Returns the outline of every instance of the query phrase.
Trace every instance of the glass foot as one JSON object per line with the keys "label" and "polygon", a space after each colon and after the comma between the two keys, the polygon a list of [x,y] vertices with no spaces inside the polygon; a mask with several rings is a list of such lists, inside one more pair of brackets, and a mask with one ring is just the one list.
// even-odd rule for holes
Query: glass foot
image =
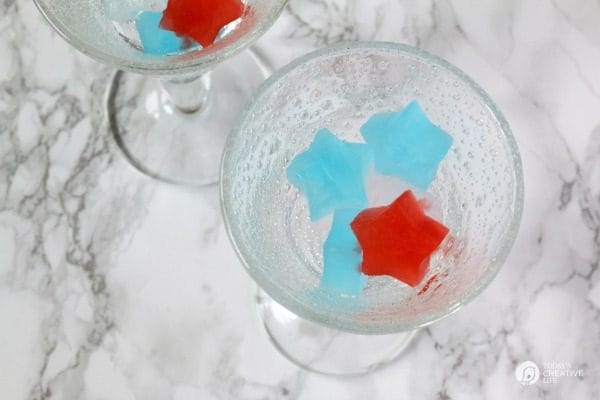
{"label": "glass foot", "polygon": [[118,145],[130,163],[141,172],[158,180],[185,186],[205,186],[218,182],[221,157],[225,141],[245,103],[270,73],[266,65],[255,53],[248,50],[221,63],[194,83],[197,87],[200,82],[207,95],[198,111],[175,107],[164,86],[158,78],[119,71],[115,73],[107,93],[106,107],[109,128]]}
{"label": "glass foot", "polygon": [[390,335],[360,335],[343,332],[306,320],[292,313],[269,297],[265,292],[259,289],[256,300],[259,314],[265,329],[275,347],[288,359],[299,366],[310,371],[322,374],[338,376],[349,376],[366,374],[386,365],[397,358],[408,346],[418,331],[413,331]]}

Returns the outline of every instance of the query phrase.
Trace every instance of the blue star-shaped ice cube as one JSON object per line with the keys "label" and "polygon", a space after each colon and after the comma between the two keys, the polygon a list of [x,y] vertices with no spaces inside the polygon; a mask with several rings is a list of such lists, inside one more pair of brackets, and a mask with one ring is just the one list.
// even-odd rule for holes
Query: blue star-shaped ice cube
{"label": "blue star-shaped ice cube", "polygon": [[306,195],[309,207],[310,216],[313,221],[321,218],[339,208],[365,208],[368,204],[364,186],[364,181],[372,162],[372,152],[366,144],[344,142],[339,139],[327,129],[321,129],[317,133],[309,148],[295,157],[287,168],[287,177],[290,182]]}
{"label": "blue star-shaped ice cube", "polygon": [[163,13],[154,11],[143,11],[138,13],[135,20],[137,29],[142,43],[143,50],[145,53],[157,55],[165,55],[177,53],[181,51],[185,48],[185,41],[173,32],[160,28],[160,23]]}
{"label": "blue star-shaped ice cube", "polygon": [[427,190],[434,179],[439,165],[446,155],[452,144],[453,138],[430,121],[417,102],[413,101],[400,112],[383,113],[373,115],[361,128],[361,133],[365,140],[373,149],[376,171],[384,175],[399,177],[420,189]]}
{"label": "blue star-shaped ice cube", "polygon": [[367,281],[367,277],[359,271],[362,259],[362,253],[358,242],[350,226],[350,224],[356,216],[362,210],[358,209],[337,209],[334,214],[331,230],[323,246],[323,253],[324,267],[321,282],[321,287],[332,289],[343,293],[357,295],[361,293]]}

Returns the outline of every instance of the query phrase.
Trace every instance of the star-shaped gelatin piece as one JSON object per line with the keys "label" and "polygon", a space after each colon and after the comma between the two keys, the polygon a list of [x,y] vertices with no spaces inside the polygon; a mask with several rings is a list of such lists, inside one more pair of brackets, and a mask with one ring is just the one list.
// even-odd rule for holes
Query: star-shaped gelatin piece
{"label": "star-shaped gelatin piece", "polygon": [[308,149],[295,157],[287,168],[287,179],[306,196],[311,219],[315,221],[331,213],[336,209],[351,208],[364,209],[368,204],[364,186],[365,178],[372,164],[372,153],[367,145],[358,143],[350,143],[342,141],[327,129],[321,129],[316,135]]}
{"label": "star-shaped gelatin piece", "polygon": [[352,222],[351,226],[363,251],[363,257],[361,269],[364,274],[372,276],[387,275],[395,278],[413,287],[419,284],[428,271],[430,257],[440,245],[449,232],[448,228],[426,215],[421,205],[410,190],[405,192],[388,206],[367,209],[361,212]]}
{"label": "star-shaped gelatin piece", "polygon": [[400,178],[422,190],[427,190],[434,179],[439,165],[446,155],[452,144],[453,140],[451,136],[430,121],[417,102],[413,101],[401,111],[373,115],[361,128],[361,133],[367,143],[372,147],[375,158],[375,169],[381,174]]}
{"label": "star-shaped gelatin piece", "polygon": [[185,49],[185,41],[180,37],[171,31],[164,30],[160,28],[159,23],[162,17],[162,13],[154,11],[140,11],[135,18],[136,25],[142,45],[143,51],[148,54],[161,55],[174,54]]}
{"label": "star-shaped gelatin piece", "polygon": [[360,210],[356,209],[337,209],[335,211],[330,232],[323,246],[323,257],[324,265],[321,286],[342,293],[354,295],[360,295],[367,281],[367,277],[360,272],[361,256],[361,252],[359,244],[350,226],[350,224]]}
{"label": "star-shaped gelatin piece", "polygon": [[205,47],[210,46],[215,40],[219,32],[223,27],[241,17],[244,11],[244,4],[239,0],[169,0],[166,8],[163,13],[163,17],[160,24],[162,28],[175,32],[179,36],[191,38]]}

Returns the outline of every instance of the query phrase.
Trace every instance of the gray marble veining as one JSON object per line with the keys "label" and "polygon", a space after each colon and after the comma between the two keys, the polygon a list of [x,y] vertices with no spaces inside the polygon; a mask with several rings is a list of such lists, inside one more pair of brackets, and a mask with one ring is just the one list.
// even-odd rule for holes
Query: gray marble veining
{"label": "gray marble veining", "polygon": [[[600,3],[596,0],[526,0],[522,1],[292,0],[275,27],[255,46],[277,67],[312,49],[341,40],[390,40],[416,45],[441,56],[463,69],[486,89],[506,114],[522,151],[526,184],[526,208],[519,237],[509,260],[493,284],[477,300],[459,312],[424,330],[401,360],[374,374],[356,379],[330,379],[298,370],[273,349],[260,329],[252,302],[254,287],[230,248],[220,216],[216,188],[189,190],[157,183],[139,174],[122,159],[106,129],[103,117],[103,96],[111,71],[71,49],[43,20],[30,0],[0,1],[0,398],[9,400],[74,399],[245,399],[528,399],[600,399],[600,103]],[[530,359],[542,367],[559,362],[584,371],[584,377],[559,377],[558,382],[521,386],[514,377],[515,366]]]}

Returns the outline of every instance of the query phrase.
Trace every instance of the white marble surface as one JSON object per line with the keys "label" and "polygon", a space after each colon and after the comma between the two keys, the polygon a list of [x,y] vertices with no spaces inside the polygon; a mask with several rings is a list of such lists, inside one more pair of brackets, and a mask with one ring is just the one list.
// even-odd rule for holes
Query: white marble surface
{"label": "white marble surface", "polygon": [[[159,184],[139,174],[124,162],[102,123],[102,96],[110,70],[74,51],[46,25],[30,0],[1,0],[0,5],[0,398],[4,400],[79,399],[101,400],[276,399],[600,399],[600,2],[596,0],[421,0],[292,0],[283,16],[257,46],[278,66],[313,48],[344,39],[392,40],[418,45],[455,63],[485,87],[508,117],[521,148],[526,178],[526,205],[522,227],[511,257],[493,284],[473,303],[421,333],[403,358],[383,370],[363,378],[331,379],[298,370],[272,348],[259,327],[251,300],[255,288],[232,252],[219,214],[216,188],[199,191]],[[561,361],[585,372],[583,378],[562,378],[557,382],[522,386],[514,378],[515,365],[527,359],[541,364]]]}

